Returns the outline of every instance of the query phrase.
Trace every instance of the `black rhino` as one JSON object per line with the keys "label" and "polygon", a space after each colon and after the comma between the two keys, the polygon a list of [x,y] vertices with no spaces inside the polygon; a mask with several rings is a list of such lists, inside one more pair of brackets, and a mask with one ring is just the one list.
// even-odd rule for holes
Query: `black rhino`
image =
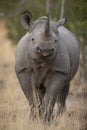
{"label": "black rhino", "polygon": [[60,102],[61,108],[65,106],[66,95],[67,96],[69,89],[71,79],[72,80],[76,73],[79,65],[79,49],[78,42],[74,34],[64,27],[62,26],[66,21],[66,19],[64,18],[56,22],[50,20],[49,14],[48,17],[44,16],[40,18],[35,21],[32,20],[32,16],[30,12],[29,11],[25,11],[22,15],[21,22],[24,28],[28,30],[27,34],[26,35],[22,37],[17,46],[16,55],[16,60],[15,67],[16,73],[22,89],[29,103],[31,110],[31,117],[35,119],[35,111],[34,113],[35,107],[35,101],[34,97],[36,94],[36,98],[37,102],[39,100],[40,113],[40,117],[43,117],[44,120],[50,120],[52,116],[54,106],[56,101]]}

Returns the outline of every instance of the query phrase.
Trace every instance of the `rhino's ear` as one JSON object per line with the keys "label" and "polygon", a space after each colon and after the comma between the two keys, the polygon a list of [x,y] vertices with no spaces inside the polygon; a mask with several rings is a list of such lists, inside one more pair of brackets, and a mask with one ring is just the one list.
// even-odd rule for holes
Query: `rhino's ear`
{"label": "rhino's ear", "polygon": [[67,22],[67,19],[65,18],[60,19],[58,22],[56,22],[57,29],[60,25],[61,26]]}
{"label": "rhino's ear", "polygon": [[22,26],[26,29],[30,29],[29,28],[33,22],[32,19],[32,14],[28,11],[24,11],[21,15],[21,22]]}

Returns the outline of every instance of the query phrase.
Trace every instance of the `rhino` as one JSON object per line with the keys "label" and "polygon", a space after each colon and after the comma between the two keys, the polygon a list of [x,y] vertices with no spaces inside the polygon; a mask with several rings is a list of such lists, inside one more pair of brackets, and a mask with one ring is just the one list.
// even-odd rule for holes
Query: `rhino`
{"label": "rhino", "polygon": [[24,28],[29,31],[20,39],[20,40],[17,46],[16,52],[15,65],[15,71],[21,87],[29,103],[30,107],[30,116],[33,120],[36,117],[35,112],[35,108],[38,101],[38,107],[40,119],[44,118],[44,121],[50,121],[53,116],[53,110],[56,102],[60,103],[60,110],[65,107],[65,103],[69,90],[71,80],[72,80],[76,73],[79,65],[79,47],[78,42],[74,34],[66,28],[63,26],[66,22],[66,18],[63,18],[57,21],[52,21],[49,14],[47,16],[43,16],[34,21],[32,19],[32,14],[28,11],[24,11],[22,14],[21,19],[21,23]]}

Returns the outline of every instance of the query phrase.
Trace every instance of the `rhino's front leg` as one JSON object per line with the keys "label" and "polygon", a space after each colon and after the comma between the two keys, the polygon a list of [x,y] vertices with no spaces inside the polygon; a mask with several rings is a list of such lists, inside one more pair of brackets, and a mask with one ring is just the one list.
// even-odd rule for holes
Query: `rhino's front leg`
{"label": "rhino's front leg", "polygon": [[46,88],[46,92],[43,100],[44,113],[43,117],[45,121],[50,121],[52,118],[53,109],[57,98],[57,95],[61,93],[64,87],[65,80],[66,76],[60,73],[55,73],[57,74],[52,74],[50,78],[50,82],[49,80],[48,84]]}
{"label": "rhino's front leg", "polygon": [[16,71],[19,82],[24,93],[29,103],[31,112],[30,114],[30,118],[33,120],[35,118],[34,105],[33,91],[31,83],[31,76],[30,76],[28,71],[26,69],[20,72],[18,72]]}

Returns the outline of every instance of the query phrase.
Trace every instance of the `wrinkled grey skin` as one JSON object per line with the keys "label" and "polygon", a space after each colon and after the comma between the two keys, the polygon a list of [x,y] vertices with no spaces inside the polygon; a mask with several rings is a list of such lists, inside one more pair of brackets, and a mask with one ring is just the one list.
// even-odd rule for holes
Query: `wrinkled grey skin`
{"label": "wrinkled grey skin", "polygon": [[36,98],[37,102],[39,98],[40,118],[44,118],[44,120],[48,120],[48,121],[52,118],[52,114],[55,103],[57,101],[60,103],[61,107],[60,109],[65,106],[65,102],[67,94],[68,94],[70,82],[76,73],[78,68],[79,62],[79,50],[78,43],[73,33],[69,31],[69,30],[62,26],[66,21],[65,19],[62,19],[57,22],[50,21],[48,15],[48,18],[44,16],[38,19],[34,22],[32,21],[32,17],[30,13],[26,10],[22,15],[21,21],[23,26],[25,29],[29,29],[28,33],[24,36],[22,37],[17,46],[16,55],[16,60],[15,67],[17,76],[24,93],[27,98],[28,101],[31,108],[31,117],[35,119],[34,107],[35,109],[35,101],[34,96],[37,95]]}

